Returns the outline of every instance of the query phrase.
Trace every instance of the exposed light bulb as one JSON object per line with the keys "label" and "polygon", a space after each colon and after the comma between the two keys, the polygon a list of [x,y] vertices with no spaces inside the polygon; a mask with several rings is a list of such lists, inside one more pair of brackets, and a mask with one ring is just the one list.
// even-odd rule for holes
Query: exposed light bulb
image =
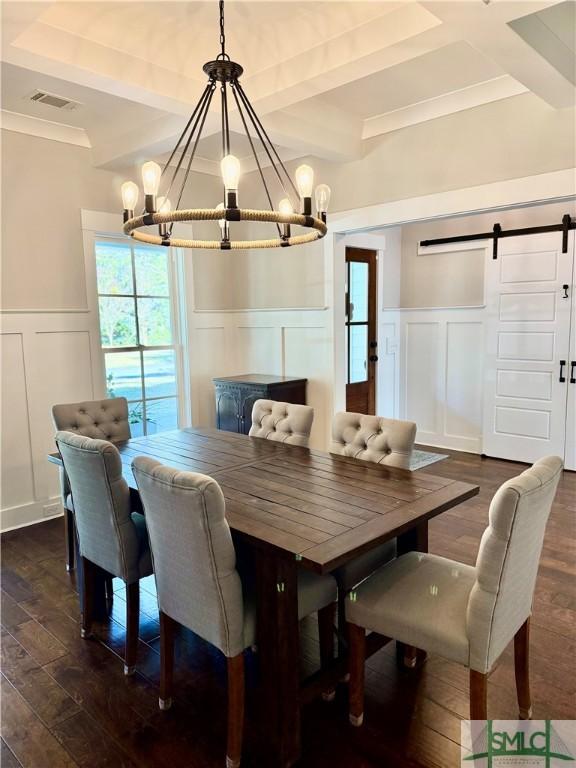
{"label": "exposed light bulb", "polygon": [[[218,219],[218,223],[222,233],[224,236],[226,229],[226,220],[224,217],[220,219]],[[220,202],[216,207],[216,211],[217,210],[224,212],[225,208],[224,203]]]}
{"label": "exposed light bulb", "polygon": [[329,206],[331,195],[331,190],[329,186],[325,184],[321,184],[316,187],[315,193],[316,207],[318,214],[325,214],[327,211]]}
{"label": "exposed light bulb", "polygon": [[122,184],[121,189],[122,200],[124,209],[130,211],[134,211],[138,202],[139,192],[138,186],[133,181],[127,181]]}
{"label": "exposed light bulb", "polygon": [[161,174],[161,169],[159,165],[153,161],[148,161],[142,165],[142,176],[144,191],[145,195],[150,195],[154,196],[157,194],[159,186]]}
{"label": "exposed light bulb", "polygon": [[171,201],[167,198],[162,196],[158,198],[157,203],[157,209],[159,213],[169,213],[171,210]]}
{"label": "exposed light bulb", "polygon": [[296,183],[301,198],[311,198],[314,180],[314,171],[309,165],[303,164],[297,168],[295,173]]}
{"label": "exposed light bulb", "polygon": [[291,215],[293,212],[293,206],[288,198],[285,198],[280,201],[278,206],[279,212],[283,215]]}
{"label": "exposed light bulb", "polygon": [[229,154],[224,157],[221,161],[221,171],[224,184],[226,191],[236,191],[238,188],[239,179],[241,171],[239,160],[233,155]]}

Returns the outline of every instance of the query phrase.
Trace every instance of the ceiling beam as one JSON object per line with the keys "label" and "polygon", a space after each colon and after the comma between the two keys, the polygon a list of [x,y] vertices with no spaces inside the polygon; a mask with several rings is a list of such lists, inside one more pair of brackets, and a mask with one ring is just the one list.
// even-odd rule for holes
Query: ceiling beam
{"label": "ceiling beam", "polygon": [[[293,154],[315,154],[330,160],[346,160],[359,156],[363,124],[341,112],[332,119],[322,119],[334,109],[323,103],[320,115],[317,103],[313,108],[301,102],[367,75],[429,52],[452,42],[454,38],[431,13],[416,3],[389,4],[380,16],[312,49],[243,80],[243,84],[259,116],[263,118],[272,139]],[[96,146],[93,151],[94,163],[100,167],[111,167],[167,152],[183,128],[182,116],[188,116],[201,92],[204,81],[199,67],[197,80],[185,77],[56,28],[35,19],[1,53],[5,61],[164,110],[167,115],[111,141]],[[210,115],[204,133],[208,135],[219,130],[219,122]],[[235,111],[230,111],[231,124],[241,130]]]}
{"label": "ceiling beam", "polygon": [[509,22],[544,9],[557,3],[548,1],[542,2],[536,0],[513,2],[492,2],[488,4],[482,3],[439,1],[423,2],[426,8],[437,17],[459,37],[466,40],[478,50],[495,62],[512,77],[553,107],[558,108],[573,106],[576,102],[576,89],[561,73],[513,30]]}
{"label": "ceiling beam", "polygon": [[493,79],[476,84],[376,116],[364,120],[362,138],[367,139],[409,126],[517,95],[527,92],[527,88],[506,74]]}

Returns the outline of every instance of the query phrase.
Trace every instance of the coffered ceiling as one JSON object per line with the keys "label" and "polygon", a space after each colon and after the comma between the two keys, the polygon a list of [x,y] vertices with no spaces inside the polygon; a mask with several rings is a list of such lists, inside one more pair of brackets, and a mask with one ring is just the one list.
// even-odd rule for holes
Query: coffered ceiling
{"label": "coffered ceiling", "polygon": [[[361,156],[365,139],[441,116],[531,91],[556,110],[575,104],[574,3],[545,0],[446,0],[442,2],[323,2],[234,0],[226,5],[227,51],[244,66],[243,85],[284,159],[312,155],[340,162]],[[206,83],[201,65],[218,53],[218,2],[4,2],[2,8],[2,106],[4,127],[89,146],[95,167],[122,168],[148,157],[165,158]],[[209,118],[198,151],[203,171],[217,173],[220,155],[219,118],[216,108]],[[237,116],[231,113],[232,149],[242,159],[246,171],[254,168],[249,145]],[[77,102],[73,109],[60,109],[29,100],[37,89]]]}

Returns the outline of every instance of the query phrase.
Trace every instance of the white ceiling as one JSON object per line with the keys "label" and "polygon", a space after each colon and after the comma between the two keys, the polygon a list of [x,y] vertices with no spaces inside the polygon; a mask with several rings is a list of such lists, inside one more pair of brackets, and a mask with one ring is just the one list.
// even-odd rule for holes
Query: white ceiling
{"label": "white ceiling", "polygon": [[[574,3],[549,0],[449,0],[382,2],[278,0],[274,2],[237,0],[226,5],[227,51],[244,66],[243,86],[284,159],[312,155],[337,162],[361,156],[365,139],[447,114],[531,91],[555,109],[575,104],[574,40],[566,28],[574,23]],[[93,163],[96,167],[121,168],[145,157],[166,158],[204,86],[203,63],[219,53],[218,2],[21,2],[2,4],[2,106],[5,127],[91,147]],[[221,153],[220,122],[215,101],[197,152],[202,171],[217,173]],[[232,146],[248,171],[256,167],[238,116],[231,110]],[[81,103],[75,110],[67,111],[28,101],[34,89],[42,89]]]}

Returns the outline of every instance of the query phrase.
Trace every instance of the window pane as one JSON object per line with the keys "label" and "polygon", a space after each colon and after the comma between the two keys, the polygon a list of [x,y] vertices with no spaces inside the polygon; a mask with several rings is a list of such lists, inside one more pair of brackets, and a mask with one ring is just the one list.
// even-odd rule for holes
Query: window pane
{"label": "window pane", "polygon": [[368,326],[365,325],[361,326],[350,326],[350,347],[349,351],[350,361],[350,376],[349,383],[354,383],[368,380],[367,379]]}
{"label": "window pane", "polygon": [[138,352],[120,353],[109,353],[105,354],[105,360],[107,391],[108,397],[117,397],[122,396],[130,400],[138,399],[142,397],[140,354]]}
{"label": "window pane", "polygon": [[366,322],[368,319],[368,264],[360,262],[350,262],[350,284],[349,289],[350,311],[350,321],[359,322]]}
{"label": "window pane", "polygon": [[103,347],[137,346],[137,341],[134,302],[132,298],[99,297],[101,341]]}
{"label": "window pane", "polygon": [[178,428],[178,411],[176,398],[169,398],[167,399],[146,401],[146,422],[147,434],[152,434],[158,432],[166,431]]}
{"label": "window pane", "polygon": [[138,401],[136,402],[128,403],[129,419],[130,428],[132,437],[144,436],[144,422],[142,401]]}
{"label": "window pane", "polygon": [[97,242],[95,247],[96,255],[97,282],[99,294],[133,294],[133,288],[131,254],[130,246]]}
{"label": "window pane", "polygon": [[138,316],[140,340],[141,344],[148,346],[169,345],[172,343],[172,331],[171,326],[170,303],[170,299],[144,298],[138,298]]}
{"label": "window pane", "polygon": [[166,248],[162,247],[158,249],[150,248],[135,248],[135,257],[136,285],[138,295],[169,296],[168,261],[168,252]]}
{"label": "window pane", "polygon": [[148,351],[144,352],[144,367],[145,387],[146,397],[157,397],[177,394],[176,381],[176,363],[174,350],[159,350],[157,351]]}

